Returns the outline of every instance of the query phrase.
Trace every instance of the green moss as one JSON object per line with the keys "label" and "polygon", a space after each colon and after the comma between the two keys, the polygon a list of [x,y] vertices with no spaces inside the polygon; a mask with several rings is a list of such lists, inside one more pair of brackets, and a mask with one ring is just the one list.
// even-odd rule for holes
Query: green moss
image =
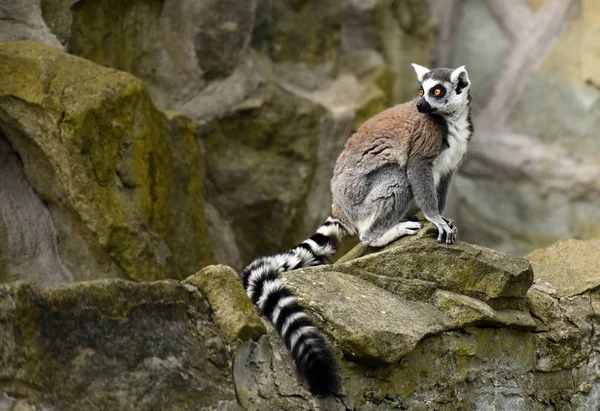
{"label": "green moss", "polygon": [[153,49],[157,43],[158,36],[160,34],[159,19],[165,0],[144,0],[132,2],[125,2],[118,0],[100,1],[84,1],[78,2],[72,7],[73,17],[70,40],[68,46],[69,52],[106,66],[129,72],[147,81],[153,82],[156,76],[153,62],[151,58]]}
{"label": "green moss", "polygon": [[304,1],[299,3],[291,4],[284,2],[270,2],[268,6],[258,10],[259,17],[264,14],[263,20],[267,21],[268,41],[268,50],[271,57],[276,61],[286,61],[303,62],[312,67],[325,62],[337,62],[339,46],[341,35],[341,10],[339,1],[326,0],[321,2]]}
{"label": "green moss", "polygon": [[[460,293],[476,298],[486,300],[508,297],[523,298],[533,281],[533,273],[529,264],[526,260],[504,254],[493,250],[458,242],[450,246],[438,244],[432,236],[437,236],[437,230],[431,224],[417,235],[404,238],[386,247],[384,253],[366,255],[365,257],[351,260],[345,258],[333,266],[333,270],[358,275],[363,271],[385,277],[398,277],[425,280],[438,284],[441,288]],[[362,249],[351,252],[353,259],[362,254],[373,253],[376,249]]]}
{"label": "green moss", "polygon": [[221,265],[207,267],[183,281],[199,288],[206,297],[214,313],[215,320],[218,325],[225,340],[231,343],[238,339],[244,340],[257,338],[266,333],[265,327],[250,300],[246,295],[236,272],[232,268]]}
{"label": "green moss", "polygon": [[[458,396],[455,388],[482,374],[501,375],[504,380],[519,382],[524,374],[533,369],[535,358],[535,344],[530,332],[491,328],[469,328],[460,332],[449,332],[423,340],[417,347],[395,364],[373,368],[342,360],[346,390],[352,397],[355,410],[363,406],[377,404],[376,409],[382,409],[387,405],[390,409],[395,406],[385,401],[396,401],[395,407],[405,409],[429,409],[439,401],[446,406],[450,400],[454,406],[442,408],[454,410],[474,409],[469,397]],[[428,398],[428,408],[419,408],[423,403],[423,395]]]}

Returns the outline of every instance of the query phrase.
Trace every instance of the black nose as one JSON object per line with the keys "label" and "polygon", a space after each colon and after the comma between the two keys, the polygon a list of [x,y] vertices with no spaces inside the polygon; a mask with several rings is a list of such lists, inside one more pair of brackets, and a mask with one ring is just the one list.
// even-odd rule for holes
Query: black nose
{"label": "black nose", "polygon": [[431,105],[423,98],[422,98],[418,101],[417,106],[417,108],[419,112],[424,113],[431,113],[432,111]]}

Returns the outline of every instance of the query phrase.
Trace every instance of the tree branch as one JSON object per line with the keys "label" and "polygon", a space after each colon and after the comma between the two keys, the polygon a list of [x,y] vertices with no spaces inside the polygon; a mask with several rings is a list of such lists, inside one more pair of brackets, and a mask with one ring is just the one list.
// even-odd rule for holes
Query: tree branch
{"label": "tree branch", "polygon": [[[561,32],[575,6],[579,4],[579,0],[552,0],[535,15],[529,25],[531,30],[522,29],[515,39],[514,46],[505,61],[504,69],[495,83],[488,100],[484,103],[483,108],[477,116],[481,125],[490,128],[498,128],[504,125],[519,99],[532,71],[536,68]],[[502,1],[487,0],[488,8],[492,4],[497,13],[506,13],[504,4],[509,4],[518,0]],[[502,21],[509,22],[508,14],[503,14]]]}
{"label": "tree branch", "polygon": [[459,19],[462,14],[464,4],[463,0],[446,0],[442,1],[434,0],[428,0],[428,2],[432,17],[437,27],[437,38],[433,66],[436,67],[450,67],[451,61],[451,56],[454,50],[454,37],[456,32],[456,28]]}
{"label": "tree branch", "polygon": [[497,21],[505,33],[514,41],[528,31],[533,28],[533,14],[527,5],[521,0],[486,0],[486,4],[488,9],[492,15]]}
{"label": "tree branch", "polygon": [[461,169],[461,173],[477,177],[484,177],[494,179],[505,179],[524,178],[550,190],[556,190],[572,197],[596,196],[600,201],[600,166],[590,161],[583,161],[572,158],[566,150],[561,147],[550,145],[533,138],[504,131],[480,132],[470,145],[468,157]]}

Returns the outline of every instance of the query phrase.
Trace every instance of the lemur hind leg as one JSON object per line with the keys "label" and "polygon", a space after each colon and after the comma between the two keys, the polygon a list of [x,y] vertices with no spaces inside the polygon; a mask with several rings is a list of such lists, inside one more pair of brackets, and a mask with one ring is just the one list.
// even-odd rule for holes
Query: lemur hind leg
{"label": "lemur hind leg", "polygon": [[407,221],[406,217],[413,199],[411,190],[406,177],[405,171],[401,166],[397,166],[392,169],[382,170],[378,173],[373,173],[369,182],[370,191],[360,206],[359,218],[356,225],[361,242],[367,245],[382,247],[403,236],[416,234],[422,225],[419,221]]}

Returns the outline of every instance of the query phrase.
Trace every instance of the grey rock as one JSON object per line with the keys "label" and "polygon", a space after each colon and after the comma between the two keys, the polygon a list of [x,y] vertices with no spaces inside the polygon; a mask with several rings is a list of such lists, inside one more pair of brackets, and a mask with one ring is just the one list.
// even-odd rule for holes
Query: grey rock
{"label": "grey rock", "polygon": [[[141,410],[191,407],[195,409],[236,409],[229,361],[225,344],[211,318],[209,305],[201,294],[176,282],[161,282],[141,284],[119,280],[104,280],[43,290],[24,284],[0,287],[0,319],[4,325],[0,330],[1,339],[5,342],[0,348],[0,376],[2,383],[0,390],[13,397],[24,398],[31,404],[43,405],[31,407],[19,400],[12,409],[53,409],[70,410],[96,408]],[[0,401],[11,402],[5,394]]]}
{"label": "grey rock", "polygon": [[43,42],[59,49],[65,49],[59,40],[46,24],[42,16],[42,0],[3,0],[0,6],[0,44],[24,40],[33,40]]}

